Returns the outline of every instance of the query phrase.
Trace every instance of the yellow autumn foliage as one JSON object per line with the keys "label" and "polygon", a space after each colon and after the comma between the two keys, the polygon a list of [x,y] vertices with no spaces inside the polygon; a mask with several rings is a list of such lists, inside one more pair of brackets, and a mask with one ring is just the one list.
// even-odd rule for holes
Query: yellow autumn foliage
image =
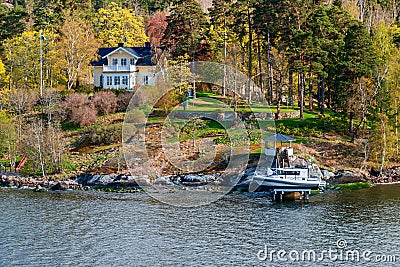
{"label": "yellow autumn foliage", "polygon": [[149,40],[145,33],[145,28],[144,17],[140,15],[136,15],[133,10],[120,7],[117,3],[112,2],[105,8],[100,8],[94,17],[93,24],[94,24],[94,28],[98,38],[102,40],[105,45],[111,47],[116,47],[120,43],[124,42],[126,39],[125,46],[142,46]]}

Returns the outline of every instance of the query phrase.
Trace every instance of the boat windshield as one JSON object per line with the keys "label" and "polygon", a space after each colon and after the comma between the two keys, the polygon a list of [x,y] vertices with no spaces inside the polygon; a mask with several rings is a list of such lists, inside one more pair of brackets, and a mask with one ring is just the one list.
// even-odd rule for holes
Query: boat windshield
{"label": "boat windshield", "polygon": [[319,168],[316,164],[313,164],[309,166],[309,169],[310,177],[315,178],[321,179],[323,177],[322,173]]}

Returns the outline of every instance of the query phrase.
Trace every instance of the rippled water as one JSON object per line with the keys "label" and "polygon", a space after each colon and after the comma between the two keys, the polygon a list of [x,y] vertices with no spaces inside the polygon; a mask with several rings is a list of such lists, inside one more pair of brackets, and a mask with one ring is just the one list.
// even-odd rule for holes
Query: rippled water
{"label": "rippled water", "polygon": [[[159,203],[144,193],[130,194],[110,194],[94,192],[49,192],[37,193],[22,190],[0,189],[0,266],[190,266],[219,266],[223,265],[248,266],[400,266],[400,185],[385,185],[363,190],[331,192],[312,197],[308,203],[294,202],[272,203],[264,195],[244,194],[232,194],[210,205],[194,208],[178,208]],[[275,255],[260,262],[256,254],[267,247],[269,253],[273,250],[296,251],[313,250],[317,252],[331,248],[338,249],[337,243],[339,239],[348,245],[343,250],[373,251],[373,255],[380,254],[397,256],[395,263],[377,263],[375,258],[370,262],[363,261],[333,260],[326,257],[321,262],[311,261],[295,262],[289,258],[286,262],[278,260]]]}

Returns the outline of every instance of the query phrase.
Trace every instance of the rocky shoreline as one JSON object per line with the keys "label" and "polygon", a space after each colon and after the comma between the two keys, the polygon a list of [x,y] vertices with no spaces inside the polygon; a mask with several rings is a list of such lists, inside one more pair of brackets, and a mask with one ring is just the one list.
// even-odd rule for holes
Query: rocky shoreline
{"label": "rocky shoreline", "polygon": [[[142,187],[150,186],[154,185],[159,186],[181,186],[185,187],[206,186],[223,186],[224,182],[220,173],[210,174],[198,173],[200,174],[190,174],[172,175],[160,177],[152,181],[147,177],[138,177],[126,174],[84,174],[59,181],[56,180],[51,176],[43,178],[28,177],[24,177],[14,173],[0,173],[0,186],[25,189],[32,189],[36,191],[57,190],[86,190],[102,188],[126,188],[139,190]],[[344,184],[362,182],[370,182],[373,184],[391,184],[400,182],[400,166],[388,169],[381,175],[377,175],[372,171],[369,176],[346,170],[341,170],[334,173],[323,170],[324,180],[333,185],[338,184]],[[245,187],[256,168],[252,167],[245,170],[237,186]]]}

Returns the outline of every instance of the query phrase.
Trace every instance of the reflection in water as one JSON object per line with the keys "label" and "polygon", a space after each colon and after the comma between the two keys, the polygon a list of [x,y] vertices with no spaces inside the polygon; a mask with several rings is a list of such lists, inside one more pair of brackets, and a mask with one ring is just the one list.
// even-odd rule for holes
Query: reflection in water
{"label": "reflection in water", "polygon": [[[198,266],[221,265],[245,265],[270,264],[266,262],[259,262],[256,253],[266,245],[271,249],[298,250],[312,249],[320,251],[324,249],[335,248],[337,240],[341,238],[345,240],[349,249],[366,250],[388,254],[400,254],[400,185],[391,185],[362,190],[330,192],[312,198],[308,203],[294,202],[272,203],[264,195],[248,194],[231,194],[212,204],[195,208],[176,208],[160,203],[143,193],[131,194],[110,194],[94,192],[61,192],[36,193],[29,191],[0,189],[0,266],[13,266],[17,265],[52,266],[76,265],[91,266],[160,266],[193,265]],[[335,262],[327,261],[323,263],[311,262],[274,262],[273,266],[322,266],[340,265],[345,266],[377,266],[377,263],[355,262]],[[380,262],[379,266],[395,266],[394,263],[385,265]]]}

